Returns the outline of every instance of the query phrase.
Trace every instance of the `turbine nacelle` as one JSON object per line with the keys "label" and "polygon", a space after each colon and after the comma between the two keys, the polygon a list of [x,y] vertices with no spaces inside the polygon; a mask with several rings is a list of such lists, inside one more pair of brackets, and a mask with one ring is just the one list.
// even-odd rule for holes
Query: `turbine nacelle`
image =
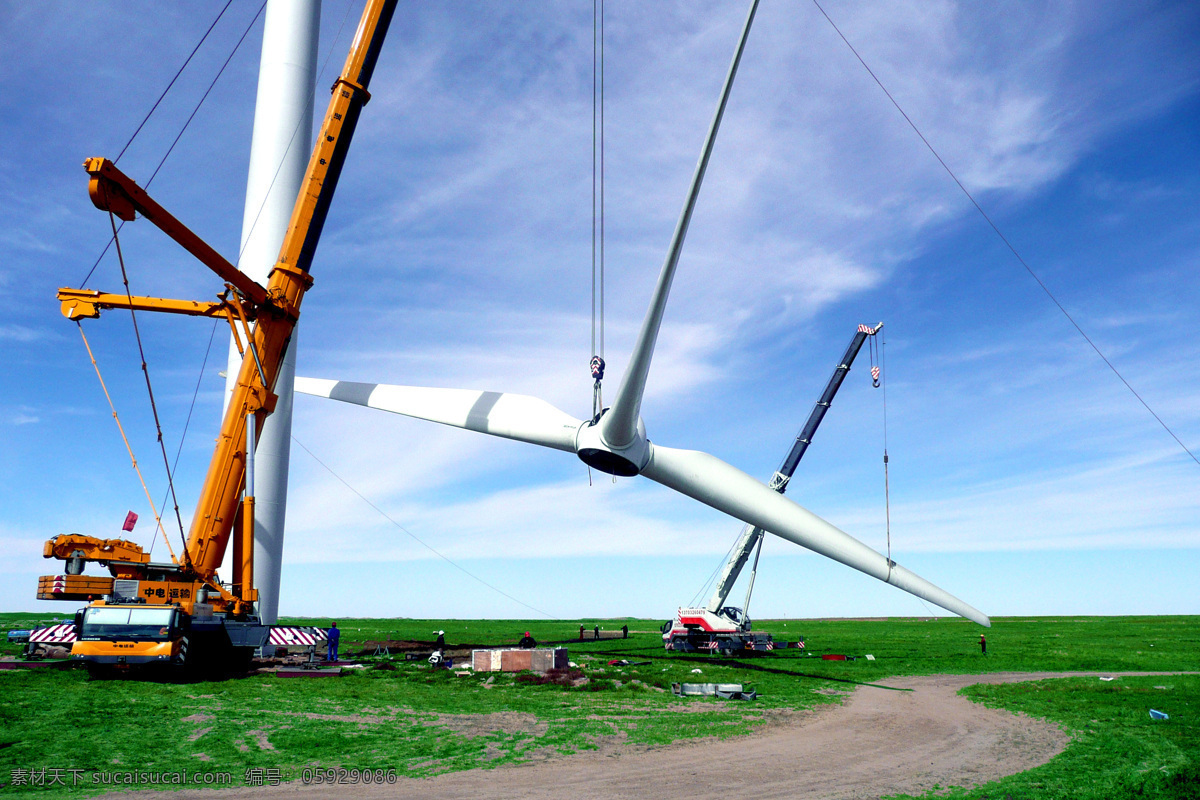
{"label": "turbine nacelle", "polygon": [[610,408],[604,408],[597,419],[584,423],[579,429],[576,441],[576,453],[585,464],[604,473],[625,477],[631,477],[640,474],[651,458],[651,446],[647,437],[643,420],[638,416],[633,441],[621,447],[613,446],[609,441],[607,421]]}

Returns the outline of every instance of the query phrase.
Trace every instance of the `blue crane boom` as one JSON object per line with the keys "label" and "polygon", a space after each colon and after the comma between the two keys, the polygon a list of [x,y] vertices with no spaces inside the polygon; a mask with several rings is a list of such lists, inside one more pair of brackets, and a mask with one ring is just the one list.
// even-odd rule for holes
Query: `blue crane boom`
{"label": "blue crane boom", "polygon": [[[723,570],[707,607],[709,612],[730,618],[745,629],[749,629],[749,603],[764,533],[763,529],[746,524]],[[772,477],[768,486],[781,494],[785,493],[788,484],[858,354],[868,337],[876,335],[883,326],[882,322],[875,326],[860,325],[784,461]],[[745,600],[741,609],[729,608],[727,614],[725,603],[751,552],[756,553]]]}

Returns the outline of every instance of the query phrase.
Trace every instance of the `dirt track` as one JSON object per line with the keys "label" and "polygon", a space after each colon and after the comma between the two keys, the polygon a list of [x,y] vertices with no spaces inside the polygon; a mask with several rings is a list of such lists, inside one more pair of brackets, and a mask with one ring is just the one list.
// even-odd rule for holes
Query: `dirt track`
{"label": "dirt track", "polygon": [[590,800],[661,800],[667,798],[727,798],[748,792],[759,798],[872,798],[899,792],[920,794],[936,786],[974,786],[1043,764],[1064,749],[1069,737],[1054,724],[984,707],[955,694],[963,686],[1070,676],[1064,673],[1005,673],[988,675],[891,678],[881,683],[893,689],[860,685],[841,705],[796,714],[758,734],[721,741],[695,741],[666,747],[585,752],[532,764],[451,773],[425,779],[402,779],[395,785],[327,787],[298,785],[170,793],[171,798],[282,800],[293,796],[385,798],[435,797],[439,800],[494,798],[553,799],[586,797]]}

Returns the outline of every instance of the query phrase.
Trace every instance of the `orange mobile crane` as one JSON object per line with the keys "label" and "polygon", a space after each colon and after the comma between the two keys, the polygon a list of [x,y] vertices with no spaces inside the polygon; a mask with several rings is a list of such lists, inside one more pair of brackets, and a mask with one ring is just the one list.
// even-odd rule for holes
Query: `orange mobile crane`
{"label": "orange mobile crane", "polygon": [[[264,645],[270,629],[258,619],[253,575],[253,452],[262,423],[276,406],[275,382],[295,326],[305,292],[312,285],[309,269],[360,113],[369,98],[367,88],[397,0],[368,0],[344,68],[337,80],[277,260],[265,287],[245,275],[163,208],[106,158],[92,158],[85,161],[92,203],[127,222],[142,214],[217,274],[227,286],[216,302],[172,300],[72,289],[59,290],[63,314],[70,320],[98,317],[102,309],[123,308],[227,318],[242,350],[238,329],[244,332],[247,346],[181,557],[169,563],[151,563],[149,554],[132,542],[71,534],[57,535],[45,544],[44,557],[65,560],[65,574],[39,578],[38,599],[92,601],[76,614],[72,658],[96,669],[158,663],[224,667],[247,661],[255,648]],[[234,546],[232,581],[223,584],[216,575],[232,537]],[[112,577],[85,576],[83,570],[87,561],[105,565]]]}

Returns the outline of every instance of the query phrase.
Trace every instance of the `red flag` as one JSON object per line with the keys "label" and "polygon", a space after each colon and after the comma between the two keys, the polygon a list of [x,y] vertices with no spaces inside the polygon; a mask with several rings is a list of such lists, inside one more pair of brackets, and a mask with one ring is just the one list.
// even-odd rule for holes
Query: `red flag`
{"label": "red flag", "polygon": [[125,519],[122,529],[123,531],[132,532],[139,516],[133,511],[129,511]]}

